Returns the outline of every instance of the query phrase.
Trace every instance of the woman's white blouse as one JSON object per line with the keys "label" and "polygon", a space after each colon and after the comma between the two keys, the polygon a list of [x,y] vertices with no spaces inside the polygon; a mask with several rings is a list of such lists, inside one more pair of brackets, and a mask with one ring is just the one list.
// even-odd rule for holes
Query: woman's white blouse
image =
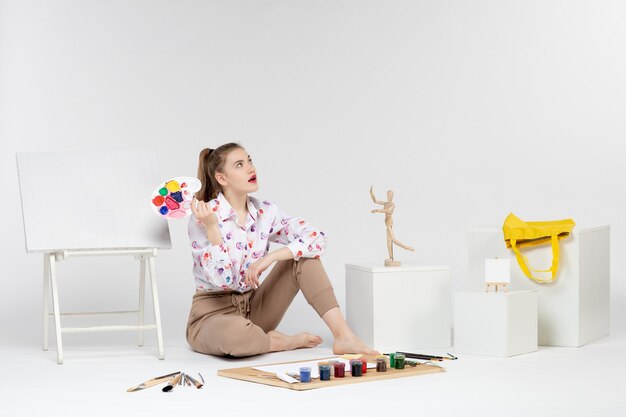
{"label": "woman's white blouse", "polygon": [[259,200],[248,195],[248,213],[245,228],[238,224],[238,216],[221,192],[215,199],[209,201],[210,206],[216,214],[222,237],[222,244],[214,245],[209,242],[205,227],[192,214],[188,224],[188,232],[191,244],[194,265],[193,272],[197,290],[206,291],[218,291],[233,290],[239,292],[245,292],[253,288],[244,284],[245,272],[250,264],[263,257],[269,250],[270,242],[287,245],[296,261],[301,257],[318,258],[326,251],[326,238],[324,233],[316,229],[301,218],[288,216],[273,202]]}

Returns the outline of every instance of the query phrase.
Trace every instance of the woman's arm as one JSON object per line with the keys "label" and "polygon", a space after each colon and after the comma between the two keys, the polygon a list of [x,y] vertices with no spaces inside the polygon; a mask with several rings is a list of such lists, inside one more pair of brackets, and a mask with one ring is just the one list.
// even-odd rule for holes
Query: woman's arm
{"label": "woman's arm", "polygon": [[192,201],[192,214],[188,228],[188,232],[191,244],[194,261],[202,270],[204,280],[214,286],[224,289],[234,289],[235,273],[232,269],[231,259],[228,246],[223,241],[216,217],[209,203],[198,201]]}
{"label": "woman's arm", "polygon": [[323,232],[319,231],[301,218],[288,216],[273,203],[268,202],[264,202],[265,206],[273,208],[273,218],[268,241],[280,244],[285,246],[269,253],[249,266],[246,272],[245,280],[246,284],[256,286],[260,285],[258,279],[262,272],[277,261],[292,259],[298,260],[302,257],[318,258],[325,252],[326,244],[326,238]]}
{"label": "woman's arm", "polygon": [[300,217],[293,217],[288,215],[275,205],[275,213],[268,239],[271,242],[278,243],[286,246],[291,251],[293,259],[298,260],[302,257],[315,258],[319,257],[325,252],[326,246],[326,237],[323,233]]}
{"label": "woman's arm", "polygon": [[275,262],[285,260],[293,259],[293,255],[288,247],[283,247],[267,254],[262,258],[251,264],[246,271],[245,280],[246,285],[251,285],[256,288],[260,285],[259,278],[264,271]]}
{"label": "woman's arm", "polygon": [[267,254],[266,257],[270,258],[273,264],[274,261],[275,262],[285,260],[293,259],[293,255],[291,251],[287,247],[283,247],[281,248],[273,251]]}
{"label": "woman's arm", "polygon": [[209,203],[200,201],[193,197],[191,204],[191,211],[194,216],[205,228],[209,242],[214,245],[218,245],[222,243],[222,237],[219,228],[217,218]]}
{"label": "woman's arm", "polygon": [[222,243],[222,239],[221,232],[216,223],[215,225],[209,226],[205,226],[207,237],[209,241],[212,245],[219,245]]}

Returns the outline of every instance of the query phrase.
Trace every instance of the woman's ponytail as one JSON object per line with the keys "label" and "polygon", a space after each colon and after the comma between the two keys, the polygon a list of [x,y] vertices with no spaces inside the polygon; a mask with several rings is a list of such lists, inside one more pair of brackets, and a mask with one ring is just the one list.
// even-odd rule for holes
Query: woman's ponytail
{"label": "woman's ponytail", "polygon": [[212,199],[213,189],[211,178],[209,174],[209,169],[208,162],[209,158],[214,151],[215,150],[210,148],[206,148],[201,151],[199,155],[198,172],[197,176],[200,181],[202,185],[200,189],[196,194],[196,199],[202,201],[207,202]]}
{"label": "woman's ponytail", "polygon": [[200,189],[196,194],[196,198],[201,201],[207,202],[217,197],[218,193],[222,191],[221,187],[215,178],[215,172],[223,172],[227,155],[233,150],[239,148],[243,149],[242,146],[236,143],[227,143],[214,149],[208,148],[203,149],[199,154],[198,173],[197,178],[201,181],[202,185]]}

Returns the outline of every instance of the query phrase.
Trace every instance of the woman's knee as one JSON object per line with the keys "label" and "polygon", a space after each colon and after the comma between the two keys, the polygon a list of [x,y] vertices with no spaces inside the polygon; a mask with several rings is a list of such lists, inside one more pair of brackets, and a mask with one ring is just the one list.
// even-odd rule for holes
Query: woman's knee
{"label": "woman's knee", "polygon": [[305,281],[314,282],[318,285],[321,285],[327,287],[332,285],[324,267],[320,259],[316,258],[302,258],[296,262],[296,278],[302,285],[302,278],[306,276]]}
{"label": "woman's knee", "polygon": [[295,267],[299,274],[308,273],[314,273],[318,274],[321,272],[325,274],[325,270],[321,261],[319,258],[301,258],[297,261],[295,261]]}
{"label": "woman's knee", "polygon": [[270,337],[258,326],[248,320],[235,331],[226,332],[223,336],[220,348],[223,352],[230,356],[241,357],[252,356],[269,352],[269,341]]}
{"label": "woman's knee", "polygon": [[211,328],[203,329],[204,331],[199,332],[196,338],[189,340],[191,347],[195,350],[203,353],[221,356],[231,356],[240,357],[251,356],[269,352],[269,337],[260,327],[255,325],[249,320],[241,317],[234,321],[229,320],[229,323],[212,323]]}

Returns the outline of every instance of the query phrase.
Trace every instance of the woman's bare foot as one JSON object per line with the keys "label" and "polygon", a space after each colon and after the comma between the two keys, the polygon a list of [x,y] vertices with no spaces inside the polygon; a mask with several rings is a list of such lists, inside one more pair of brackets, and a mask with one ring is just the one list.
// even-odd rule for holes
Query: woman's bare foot
{"label": "woman's bare foot", "polygon": [[346,354],[351,353],[356,354],[377,355],[381,354],[375,350],[368,347],[358,338],[350,328],[339,308],[339,307],[332,308],[322,315],[322,318],[328,326],[334,337],[333,352],[336,354]]}
{"label": "woman's bare foot", "polygon": [[334,354],[358,354],[375,355],[379,355],[379,352],[366,346],[356,335],[352,334],[346,336],[335,338],[333,346],[333,350]]}
{"label": "woman's bare foot", "polygon": [[270,337],[270,351],[281,351],[292,350],[300,348],[312,348],[317,346],[323,341],[320,337],[306,332],[293,335],[286,335],[273,329],[267,333]]}

